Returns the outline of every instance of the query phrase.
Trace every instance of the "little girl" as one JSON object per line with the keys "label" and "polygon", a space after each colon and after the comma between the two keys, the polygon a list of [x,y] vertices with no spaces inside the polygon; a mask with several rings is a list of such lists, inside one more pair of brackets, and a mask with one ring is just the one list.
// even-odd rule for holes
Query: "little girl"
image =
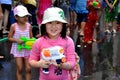
{"label": "little girl", "polygon": [[[100,8],[100,4],[98,0],[87,0],[87,8],[89,11],[88,18],[87,16],[87,21],[85,25],[84,32],[84,42],[87,43],[93,43],[91,42],[95,41],[94,36],[94,30],[96,26],[96,23],[98,19],[98,12],[97,12]],[[95,3],[99,3],[97,4],[93,4]],[[96,2],[94,2],[94,1],[95,1]]]}
{"label": "little girl", "polygon": [[24,37],[28,38],[32,38],[32,30],[31,26],[28,22],[28,16],[32,15],[28,13],[27,8],[21,5],[18,5],[18,6],[14,8],[14,14],[15,18],[17,21],[17,22],[12,24],[10,28],[10,33],[9,31],[8,37],[9,41],[13,42],[12,43],[12,45],[11,52],[9,53],[13,54],[14,58],[15,58],[16,66],[17,71],[16,72],[17,80],[22,80],[22,70],[24,69],[23,66],[25,65],[26,76],[26,80],[31,80],[30,73],[31,75],[31,70],[29,65],[28,63],[28,59],[30,52],[30,51],[23,49],[20,51],[17,50],[18,43],[19,44],[24,44],[22,43],[24,42],[19,39],[24,36]]}
{"label": "little girl", "polygon": [[[119,0],[117,0],[117,2],[114,4],[114,2],[115,0],[105,0],[106,3],[106,7],[105,7],[105,33],[107,33],[107,34],[112,34],[115,35],[116,34],[116,29],[115,29],[116,28],[116,17],[118,15],[118,3],[119,3]],[[114,5],[113,5],[114,4]],[[110,23],[111,23],[111,24]],[[111,26],[111,27],[110,26]]]}
{"label": "little girl", "polygon": [[[70,80],[69,74],[69,70],[73,69],[75,65],[76,62],[75,59],[74,51],[75,53],[74,43],[72,39],[68,36],[66,34],[66,23],[67,23],[65,19],[63,10],[60,8],[56,7],[53,7],[46,9],[43,16],[43,19],[41,27],[41,37],[37,39],[32,48],[29,60],[30,65],[33,67],[40,68],[40,73],[39,80]],[[61,53],[64,54],[65,62],[62,62],[60,56],[57,54]],[[49,72],[47,74],[43,72],[43,68],[48,68],[49,70]],[[46,55],[45,52],[45,51],[50,54],[51,55]],[[43,56],[44,53],[47,57]]]}

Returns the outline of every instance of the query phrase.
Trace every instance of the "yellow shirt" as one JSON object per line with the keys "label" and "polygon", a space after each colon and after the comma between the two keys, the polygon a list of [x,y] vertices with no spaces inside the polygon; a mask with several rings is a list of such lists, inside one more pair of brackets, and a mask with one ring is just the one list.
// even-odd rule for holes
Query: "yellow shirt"
{"label": "yellow shirt", "polygon": [[30,4],[34,6],[36,6],[36,0],[23,0],[21,1],[25,4]]}

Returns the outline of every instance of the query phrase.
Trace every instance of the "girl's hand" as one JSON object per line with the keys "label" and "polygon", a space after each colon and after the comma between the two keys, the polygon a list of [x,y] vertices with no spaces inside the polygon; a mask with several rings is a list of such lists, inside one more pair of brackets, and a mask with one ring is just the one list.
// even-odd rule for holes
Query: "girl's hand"
{"label": "girl's hand", "polygon": [[51,63],[55,66],[57,67],[58,65],[56,61],[54,60],[52,60]]}
{"label": "girl's hand", "polygon": [[48,68],[51,63],[49,60],[44,60],[42,59],[39,61],[38,62],[39,67],[44,68]]}
{"label": "girl's hand", "polygon": [[51,61],[54,66],[57,67],[61,68],[62,64],[63,63],[57,64],[58,63],[54,60]]}
{"label": "girl's hand", "polygon": [[93,2],[90,2],[89,5],[92,6],[93,4]]}
{"label": "girl's hand", "polygon": [[110,9],[113,9],[113,5],[111,4],[109,5]]}
{"label": "girl's hand", "polygon": [[22,44],[24,42],[22,40],[18,39],[14,40],[19,44]]}

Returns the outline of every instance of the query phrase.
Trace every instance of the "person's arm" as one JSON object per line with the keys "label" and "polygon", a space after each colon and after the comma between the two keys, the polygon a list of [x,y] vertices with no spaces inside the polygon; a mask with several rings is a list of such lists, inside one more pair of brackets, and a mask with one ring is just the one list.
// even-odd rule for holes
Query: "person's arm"
{"label": "person's arm", "polygon": [[33,36],[32,30],[32,26],[30,26],[30,38],[34,37]]}
{"label": "person's arm", "polygon": [[3,14],[1,4],[0,5],[0,19],[4,18],[3,17]]}
{"label": "person's arm", "polygon": [[29,63],[31,67],[40,68],[48,68],[51,63],[49,60],[44,60],[40,58],[40,46],[41,42],[40,44],[41,40],[37,39],[39,40],[36,40],[31,50],[30,56],[29,59]]}
{"label": "person's arm", "polygon": [[12,42],[17,42],[15,43],[21,44],[24,42],[22,41],[18,38],[13,38],[13,37],[15,30],[13,23],[10,27],[10,31],[8,35],[8,40]]}
{"label": "person's arm", "polygon": [[62,63],[58,64],[57,65],[57,61],[56,64],[54,60],[53,62],[53,65],[62,69],[70,70],[71,69],[75,66],[76,62],[75,57],[75,52],[74,54],[75,51],[74,44],[71,38],[71,41],[70,38],[67,42],[66,47],[66,53],[65,51],[66,55],[65,53],[66,59],[66,61]]}
{"label": "person's arm", "polygon": [[15,32],[14,25],[11,25],[10,27],[10,31],[8,35],[8,40],[12,42],[16,42],[16,39],[13,38],[14,30]]}
{"label": "person's arm", "polygon": [[107,0],[105,0],[108,6],[112,9],[113,7],[111,3]]}

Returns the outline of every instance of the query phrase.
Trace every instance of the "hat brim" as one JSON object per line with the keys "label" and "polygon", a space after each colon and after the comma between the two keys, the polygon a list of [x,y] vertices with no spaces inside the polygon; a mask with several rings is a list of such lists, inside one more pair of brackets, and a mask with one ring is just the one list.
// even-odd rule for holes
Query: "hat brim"
{"label": "hat brim", "polygon": [[33,16],[29,13],[25,14],[16,14],[20,17],[29,16]]}
{"label": "hat brim", "polygon": [[46,24],[46,23],[54,21],[58,21],[63,23],[67,23],[67,21],[63,19],[57,18],[48,18],[50,19],[46,19],[42,21],[42,24]]}

